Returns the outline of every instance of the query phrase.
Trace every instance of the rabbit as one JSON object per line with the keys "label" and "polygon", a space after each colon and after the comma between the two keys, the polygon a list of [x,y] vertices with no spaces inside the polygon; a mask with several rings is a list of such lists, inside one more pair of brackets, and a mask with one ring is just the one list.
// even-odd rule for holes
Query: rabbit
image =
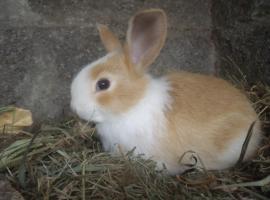
{"label": "rabbit", "polygon": [[208,170],[220,170],[228,168],[234,165],[238,159],[249,128],[254,121],[256,122],[252,130],[252,136],[245,154],[244,160],[250,159],[256,151],[261,139],[261,127],[258,116],[245,95],[228,82],[213,76],[180,71],[174,72],[158,77],[150,74],[149,67],[156,59],[164,45],[167,33],[167,18],[165,12],[161,9],[147,9],[139,12],[130,19],[125,43],[121,44],[118,38],[111,32],[107,26],[99,24],[98,29],[101,40],[108,54],[83,68],[75,77],[71,85],[71,109],[82,119],[94,122],[104,150],[116,155],[133,149],[135,154],[150,158],[156,162],[158,170],[166,168],[167,172],[173,175],[182,173],[194,166],[194,160],[200,160],[197,165]]}

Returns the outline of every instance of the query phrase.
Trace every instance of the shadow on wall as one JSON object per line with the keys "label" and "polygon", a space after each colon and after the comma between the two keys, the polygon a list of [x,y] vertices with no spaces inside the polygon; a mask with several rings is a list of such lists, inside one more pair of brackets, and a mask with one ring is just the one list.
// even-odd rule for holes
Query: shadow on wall
{"label": "shadow on wall", "polygon": [[233,74],[237,76],[241,79],[244,76],[238,71],[240,71],[245,75],[248,82],[256,82],[261,81],[267,84],[270,84],[270,0],[238,0],[240,1],[229,0],[225,1],[221,0],[212,1],[212,6],[211,11],[213,23],[213,36],[218,56],[218,63],[221,74],[227,76],[227,74]]}

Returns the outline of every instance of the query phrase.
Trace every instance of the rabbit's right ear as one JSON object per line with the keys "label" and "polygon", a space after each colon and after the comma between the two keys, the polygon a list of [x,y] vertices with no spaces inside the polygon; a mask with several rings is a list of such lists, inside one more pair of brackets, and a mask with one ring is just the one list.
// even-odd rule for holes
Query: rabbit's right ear
{"label": "rabbit's right ear", "polygon": [[167,32],[167,19],[166,15],[163,10],[159,9],[150,9],[138,13],[130,20],[127,35],[127,39],[126,48],[130,62],[137,68],[140,70],[145,70],[156,58],[159,54],[161,49],[163,46],[166,38]]}

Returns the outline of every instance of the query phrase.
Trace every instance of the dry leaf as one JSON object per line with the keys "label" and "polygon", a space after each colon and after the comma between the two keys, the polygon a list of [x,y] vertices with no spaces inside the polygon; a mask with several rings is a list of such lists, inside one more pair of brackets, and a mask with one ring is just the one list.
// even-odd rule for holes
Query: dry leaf
{"label": "dry leaf", "polygon": [[2,133],[6,133],[11,134],[11,133],[15,134],[22,130],[24,127],[31,126],[33,122],[32,119],[32,113],[28,110],[23,109],[14,107],[14,108],[0,114],[0,129]]}

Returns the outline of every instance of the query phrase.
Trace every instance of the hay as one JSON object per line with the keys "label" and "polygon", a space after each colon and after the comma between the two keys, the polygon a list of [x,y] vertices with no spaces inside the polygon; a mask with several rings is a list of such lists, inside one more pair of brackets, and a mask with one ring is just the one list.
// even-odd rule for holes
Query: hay
{"label": "hay", "polygon": [[[164,199],[168,198],[178,186],[174,179],[154,171],[155,163],[150,160],[144,160],[140,157],[131,158],[132,152],[130,152],[126,155],[112,157],[112,156],[102,151],[100,144],[95,138],[93,129],[85,127],[74,121],[70,121],[63,124],[59,127],[46,126],[41,128],[38,135],[30,146],[31,137],[16,141],[4,150],[1,154],[0,170],[6,175],[16,188],[20,188],[20,192],[26,196],[26,199],[87,199],[91,198],[96,199],[139,199],[143,198],[152,199]],[[22,162],[23,157],[28,150],[26,162]]]}
{"label": "hay", "polygon": [[[94,128],[83,125],[77,120],[73,119],[57,125],[44,125],[39,129],[35,139],[33,134],[22,132],[19,137],[0,152],[0,171],[26,199],[124,199],[245,199],[267,199],[270,195],[270,121],[270,88],[262,84],[257,84],[251,87],[244,86],[248,95],[257,109],[264,124],[265,136],[263,143],[258,151],[258,155],[251,161],[244,163],[234,168],[222,171],[206,171],[192,170],[180,176],[172,177],[168,176],[165,171],[155,171],[155,163],[150,160],[145,160],[140,156],[132,156],[132,151],[127,154],[119,156],[112,156],[102,151],[101,145],[96,137]],[[0,140],[5,135],[1,134]]]}

